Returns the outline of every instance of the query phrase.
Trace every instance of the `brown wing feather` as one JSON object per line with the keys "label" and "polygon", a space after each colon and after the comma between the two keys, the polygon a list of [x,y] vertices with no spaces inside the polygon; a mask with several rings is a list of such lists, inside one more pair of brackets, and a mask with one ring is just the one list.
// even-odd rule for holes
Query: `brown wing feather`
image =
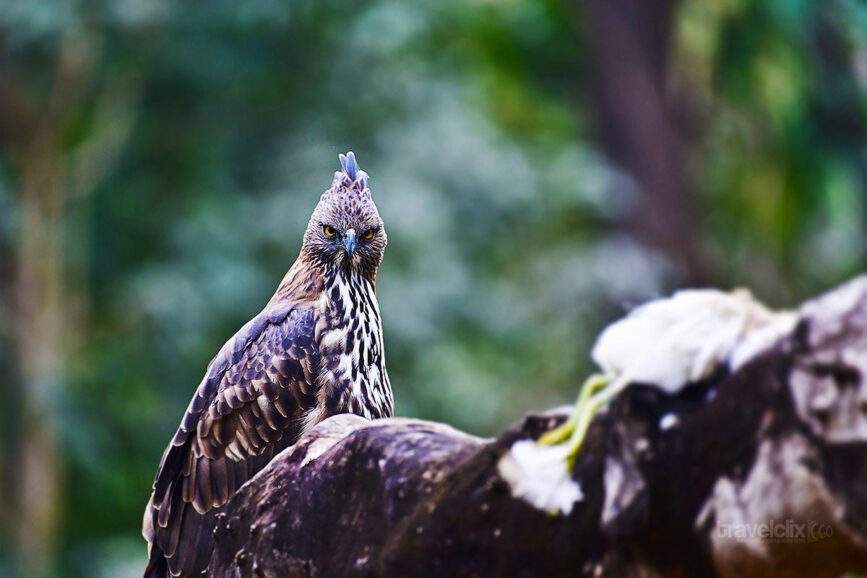
{"label": "brown wing feather", "polygon": [[208,371],[189,406],[179,429],[164,454],[154,484],[154,491],[145,513],[143,534],[152,546],[146,576],[196,576],[204,569],[210,556],[214,516],[242,484],[265,466],[279,451],[292,444],[300,434],[301,417],[315,402],[315,373],[318,361],[314,340],[314,316],[311,308],[272,305],[242,328],[222,349],[209,366]]}

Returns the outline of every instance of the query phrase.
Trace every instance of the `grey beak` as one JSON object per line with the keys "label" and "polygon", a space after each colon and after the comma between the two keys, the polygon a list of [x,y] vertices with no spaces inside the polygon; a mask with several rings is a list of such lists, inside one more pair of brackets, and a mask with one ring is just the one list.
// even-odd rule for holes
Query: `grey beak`
{"label": "grey beak", "polygon": [[348,255],[352,255],[356,246],[356,234],[354,229],[348,229],[345,233],[343,241],[344,247]]}

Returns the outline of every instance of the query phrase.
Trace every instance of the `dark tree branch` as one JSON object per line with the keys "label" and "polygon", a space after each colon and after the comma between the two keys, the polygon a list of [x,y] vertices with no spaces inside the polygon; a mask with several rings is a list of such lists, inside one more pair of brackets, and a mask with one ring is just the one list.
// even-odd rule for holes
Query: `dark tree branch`
{"label": "dark tree branch", "polygon": [[[596,420],[572,473],[585,495],[567,515],[551,515],[516,499],[497,465],[516,440],[536,437],[566,417],[565,409],[529,418],[492,441],[473,437],[444,425],[409,419],[370,421],[347,415],[331,418],[277,458],[237,494],[220,518],[210,569],[213,576],[544,576],[725,577],[806,576],[836,578],[846,572],[867,573],[867,379],[867,276],[804,305],[795,333],[733,374],[720,375],[670,396],[648,386],[633,386]],[[776,522],[776,539],[743,535]]]}

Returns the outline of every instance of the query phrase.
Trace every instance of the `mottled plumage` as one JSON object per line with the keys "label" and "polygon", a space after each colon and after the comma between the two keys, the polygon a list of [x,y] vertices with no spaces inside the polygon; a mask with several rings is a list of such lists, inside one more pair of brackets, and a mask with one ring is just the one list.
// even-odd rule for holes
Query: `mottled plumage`
{"label": "mottled plumage", "polygon": [[324,192],[308,224],[300,255],[263,311],[238,331],[213,359],[174,437],[164,453],[144,517],[143,534],[151,546],[146,577],[197,576],[206,568],[213,547],[212,534],[216,514],[238,489],[276,455],[321,420],[338,413],[354,413],[370,418],[390,417],[393,409],[392,393],[385,367],[381,323],[375,292],[376,273],[388,239],[368,187],[368,179],[351,152],[340,157],[343,170],[336,173],[331,188]]}

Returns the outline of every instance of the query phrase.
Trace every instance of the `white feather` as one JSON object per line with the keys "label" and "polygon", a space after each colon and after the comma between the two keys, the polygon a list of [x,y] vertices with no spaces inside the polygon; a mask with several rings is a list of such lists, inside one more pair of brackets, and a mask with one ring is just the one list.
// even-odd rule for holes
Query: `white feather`
{"label": "white feather", "polygon": [[653,384],[671,393],[678,391],[686,384],[705,378],[727,363],[742,364],[771,346],[794,326],[794,314],[771,312],[747,292],[740,290],[729,293],[717,290],[681,290],[668,298],[651,301],[637,308],[624,318],[608,326],[598,338],[591,356],[611,380]]}
{"label": "white feather", "polygon": [[545,446],[538,445],[534,440],[524,440],[516,441],[498,462],[498,473],[509,484],[512,496],[522,500],[542,511],[567,515],[571,512],[575,503],[584,500],[580,485],[571,476],[567,464],[568,444]]}

